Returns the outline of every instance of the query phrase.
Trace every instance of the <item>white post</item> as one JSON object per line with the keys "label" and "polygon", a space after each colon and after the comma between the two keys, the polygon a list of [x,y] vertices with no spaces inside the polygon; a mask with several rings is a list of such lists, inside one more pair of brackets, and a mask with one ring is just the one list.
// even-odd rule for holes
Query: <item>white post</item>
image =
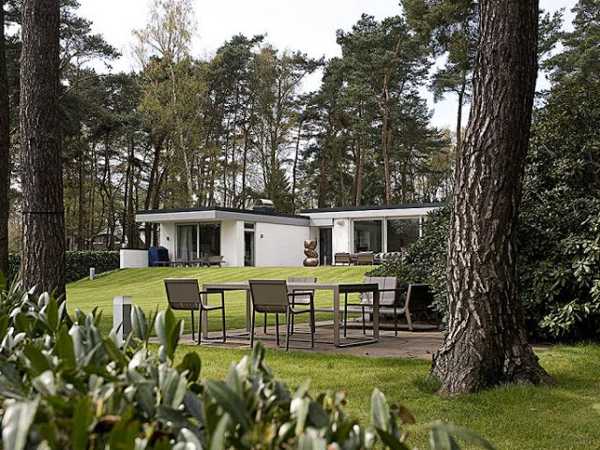
{"label": "white post", "polygon": [[89,277],[90,281],[93,281],[95,278],[95,269],[94,267],[90,267],[89,272]]}
{"label": "white post", "polygon": [[120,346],[124,342],[124,338],[132,331],[131,320],[132,301],[131,297],[125,296],[118,296],[113,298],[113,328],[116,332],[117,338]]}

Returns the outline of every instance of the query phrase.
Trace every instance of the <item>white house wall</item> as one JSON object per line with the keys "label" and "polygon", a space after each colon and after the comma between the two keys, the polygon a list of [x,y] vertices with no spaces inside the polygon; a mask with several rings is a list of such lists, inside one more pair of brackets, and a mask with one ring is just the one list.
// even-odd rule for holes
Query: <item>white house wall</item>
{"label": "white house wall", "polygon": [[173,222],[161,222],[160,225],[159,241],[159,245],[166,248],[169,254],[169,258],[172,260],[176,258],[175,252],[176,234],[176,224]]}
{"label": "white house wall", "polygon": [[352,251],[351,247],[351,223],[350,219],[345,218],[343,219],[334,219],[333,223],[332,238],[332,246],[333,254],[338,253],[346,253]]}
{"label": "white house wall", "polygon": [[221,254],[224,258],[226,265],[233,267],[244,267],[244,221],[221,221]]}
{"label": "white house wall", "polygon": [[304,241],[310,238],[310,228],[306,226],[285,225],[266,223],[256,223],[255,228],[255,265],[259,267],[276,266],[301,266],[305,257],[304,254]]}

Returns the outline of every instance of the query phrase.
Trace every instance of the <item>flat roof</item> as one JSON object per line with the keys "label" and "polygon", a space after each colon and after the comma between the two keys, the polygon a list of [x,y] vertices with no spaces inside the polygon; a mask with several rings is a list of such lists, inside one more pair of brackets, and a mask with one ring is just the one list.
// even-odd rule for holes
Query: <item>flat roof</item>
{"label": "flat roof", "polygon": [[176,222],[181,223],[198,221],[203,222],[227,220],[236,220],[241,221],[270,223],[299,226],[308,226],[310,221],[309,217],[305,216],[287,214],[274,211],[264,210],[252,210],[221,207],[203,207],[199,208],[162,209],[152,210],[144,210],[136,212],[136,222],[152,222],[156,223],[165,222]]}
{"label": "flat roof", "polygon": [[430,208],[443,207],[445,203],[438,202],[434,203],[415,203],[407,204],[385,205],[373,206],[341,207],[323,208],[305,209],[300,211],[300,213],[318,213],[341,212],[364,211],[369,211],[403,209]]}
{"label": "flat roof", "polygon": [[140,210],[136,212],[137,215],[154,214],[164,214],[188,212],[200,212],[215,211],[236,213],[249,214],[268,216],[284,217],[305,219],[307,217],[300,215],[296,215],[278,212],[279,211],[257,210],[234,208],[214,206],[214,207],[181,208],[145,210]]}

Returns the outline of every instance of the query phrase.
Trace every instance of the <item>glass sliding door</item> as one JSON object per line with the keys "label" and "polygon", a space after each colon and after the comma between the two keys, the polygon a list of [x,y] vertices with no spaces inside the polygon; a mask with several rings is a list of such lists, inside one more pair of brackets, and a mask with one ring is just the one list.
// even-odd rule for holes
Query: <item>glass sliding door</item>
{"label": "glass sliding door", "polygon": [[408,246],[419,238],[420,232],[420,219],[416,218],[408,218],[404,219],[395,219],[387,221],[387,252],[399,252],[405,250]]}
{"label": "glass sliding door", "polygon": [[185,261],[190,261],[198,259],[198,238],[197,225],[177,225],[177,259]]}
{"label": "glass sliding door", "polygon": [[244,266],[249,267],[255,266],[255,224],[251,223],[244,223]]}
{"label": "glass sliding door", "polygon": [[333,263],[332,252],[332,228],[319,228],[319,262],[321,266],[327,265],[331,265]]}
{"label": "glass sliding door", "polygon": [[199,246],[200,257],[217,256],[221,256],[221,231],[220,224],[198,224]]}
{"label": "glass sliding door", "polygon": [[359,221],[354,221],[354,252],[371,252],[378,253],[382,251],[382,220],[361,220]]}

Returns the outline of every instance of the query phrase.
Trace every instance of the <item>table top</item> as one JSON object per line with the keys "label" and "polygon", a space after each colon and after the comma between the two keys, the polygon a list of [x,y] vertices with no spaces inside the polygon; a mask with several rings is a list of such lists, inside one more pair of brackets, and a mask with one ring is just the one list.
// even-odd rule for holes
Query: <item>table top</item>
{"label": "table top", "polygon": [[[367,283],[357,282],[351,283],[326,281],[328,282],[318,282],[314,283],[308,282],[288,282],[287,285],[290,289],[294,290],[298,289],[305,290],[338,290],[342,286],[356,286],[356,287],[373,285],[373,283]],[[239,281],[235,282],[229,282],[203,283],[203,289],[243,290],[249,290],[249,281]]]}

